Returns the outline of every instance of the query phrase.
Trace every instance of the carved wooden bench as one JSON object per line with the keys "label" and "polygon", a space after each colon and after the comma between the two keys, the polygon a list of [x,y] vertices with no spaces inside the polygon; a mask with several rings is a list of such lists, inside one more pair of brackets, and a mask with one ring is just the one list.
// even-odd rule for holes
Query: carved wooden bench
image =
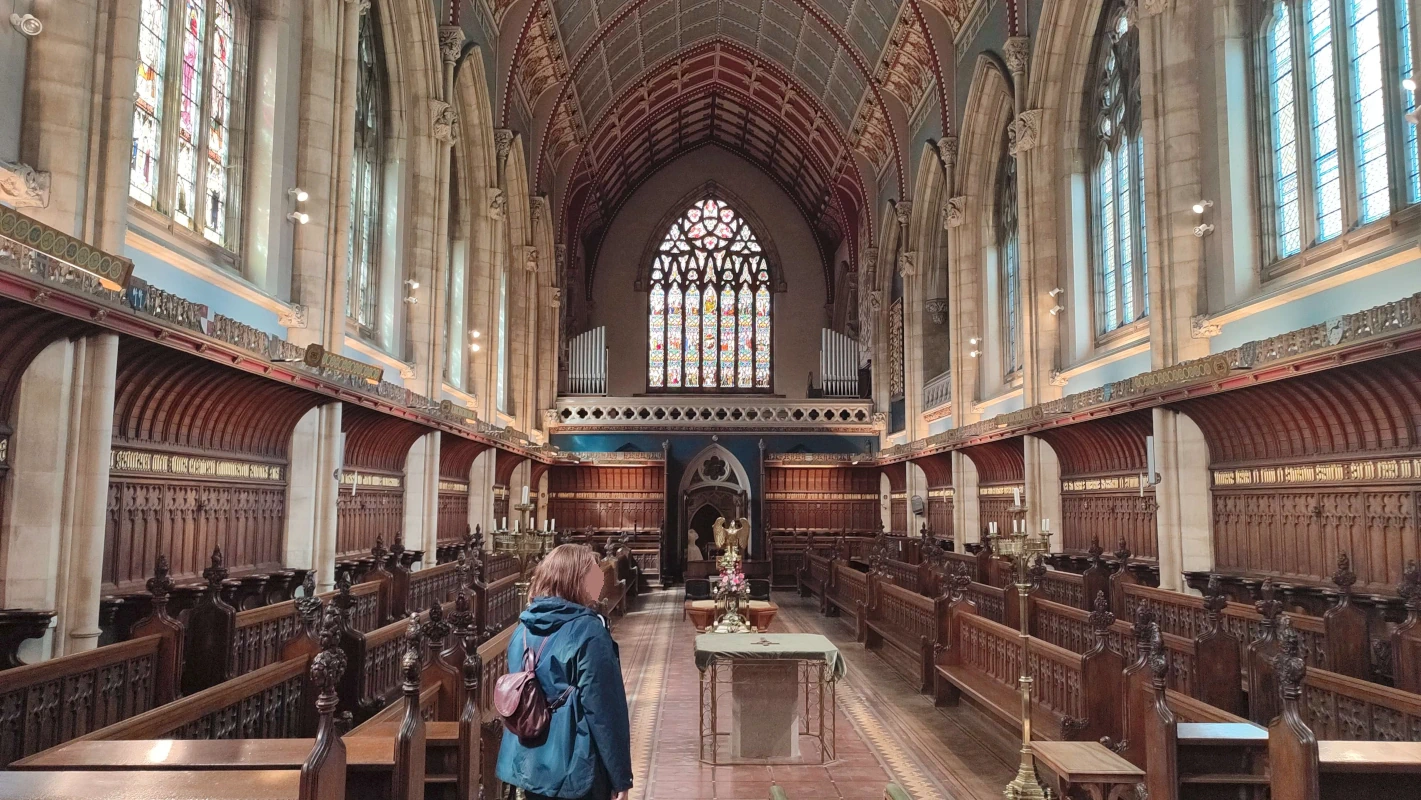
{"label": "carved wooden bench", "polygon": [[885,652],[885,659],[907,677],[922,691],[928,691],[933,685],[935,647],[941,640],[939,634],[940,621],[946,613],[946,599],[930,599],[907,588],[874,577],[872,587],[872,602],[865,615],[865,645],[867,649],[879,649],[885,644],[897,651],[904,658],[894,658]]}

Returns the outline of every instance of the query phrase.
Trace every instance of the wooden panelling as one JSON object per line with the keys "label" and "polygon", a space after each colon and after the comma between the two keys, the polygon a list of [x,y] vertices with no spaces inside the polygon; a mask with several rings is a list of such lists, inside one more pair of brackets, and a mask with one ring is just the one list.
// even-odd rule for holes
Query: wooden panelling
{"label": "wooden panelling", "polygon": [[404,489],[378,489],[362,486],[358,487],[342,486],[337,501],[337,555],[368,554],[378,538],[382,538],[387,547],[398,539],[403,526],[404,508]]}
{"label": "wooden panelling", "polygon": [[344,469],[396,475],[404,474],[409,449],[420,437],[430,433],[431,429],[410,421],[396,418],[359,406],[348,403],[343,408],[342,425],[345,442]]}
{"label": "wooden panelling", "polygon": [[103,569],[105,592],[139,591],[159,553],[168,555],[175,580],[199,576],[214,547],[221,546],[233,571],[279,567],[283,552],[288,453],[295,424],[322,399],[315,395],[146,342],[124,338],[120,343],[116,376],[112,467],[108,496]]}
{"label": "wooden panelling", "polygon": [[990,523],[995,522],[999,531],[1010,531],[1013,517],[1009,509],[1013,503],[1012,486],[1024,486],[1024,460],[1023,443],[1020,437],[1006,440],[995,441],[964,449],[963,453],[969,457],[978,472],[979,494],[979,520],[982,531],[986,531]]}
{"label": "wooden panelling", "polygon": [[665,517],[665,472],[663,467],[559,466],[548,470],[549,507],[547,515],[555,519],[561,529],[621,531],[659,531]]}
{"label": "wooden panelling", "polygon": [[380,536],[387,547],[402,538],[404,511],[404,471],[409,450],[420,437],[430,432],[428,428],[408,421],[387,416],[363,407],[347,403],[343,409],[342,426],[345,439],[344,467],[337,505],[337,554],[368,553]]}
{"label": "wooden panelling", "polygon": [[1113,492],[1101,491],[1063,491],[1061,498],[1062,509],[1061,540],[1053,549],[1060,551],[1085,553],[1090,547],[1094,538],[1102,545],[1112,550],[1122,538],[1133,555],[1138,558],[1152,559],[1157,557],[1156,506],[1153,490],[1146,491],[1143,497],[1136,491]]}
{"label": "wooden panelling", "polygon": [[438,495],[438,542],[457,542],[469,529],[469,496],[467,488],[463,492],[441,490]]}
{"label": "wooden panelling", "polygon": [[1421,479],[1415,466],[1421,450],[1421,355],[1408,353],[1183,402],[1175,406],[1199,425],[1209,446],[1212,475],[1213,536],[1218,568],[1324,584],[1332,573],[1339,552],[1348,551],[1359,578],[1358,591],[1389,591],[1407,560],[1421,556],[1416,523]]}
{"label": "wooden panelling", "polygon": [[767,528],[771,531],[861,531],[878,530],[881,524],[879,509],[879,473],[877,469],[860,467],[794,468],[767,466],[765,470],[765,511]]}
{"label": "wooden panelling", "polygon": [[479,454],[487,449],[486,445],[446,434],[441,436],[440,459],[440,486],[438,502],[438,542],[449,542],[458,541],[468,529],[469,497],[469,481],[472,464]]}
{"label": "wooden panelling", "polygon": [[1047,442],[1058,458],[1062,482],[1062,506],[1061,537],[1056,548],[1069,552],[1086,552],[1094,538],[1111,548],[1123,537],[1135,557],[1150,559],[1157,556],[1156,509],[1152,488],[1147,486],[1143,496],[1139,492],[1140,478],[1147,470],[1146,438],[1153,433],[1152,411],[1142,410],[1041,431],[1039,436]]}
{"label": "wooden panelling", "polygon": [[935,496],[931,488],[927,500],[927,520],[933,534],[940,539],[955,539],[954,522],[953,523],[955,497],[951,495],[941,496]]}

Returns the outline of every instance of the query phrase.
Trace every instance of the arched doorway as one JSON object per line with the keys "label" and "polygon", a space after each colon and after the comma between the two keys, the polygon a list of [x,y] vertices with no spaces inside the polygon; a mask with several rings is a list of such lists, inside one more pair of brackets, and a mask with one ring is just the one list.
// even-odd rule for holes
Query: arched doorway
{"label": "arched doorway", "polygon": [[749,476],[738,459],[722,446],[717,444],[706,447],[690,462],[682,478],[679,495],[681,530],[675,532],[677,559],[683,570],[692,530],[696,535],[696,543],[705,559],[713,557],[715,550],[712,527],[717,518],[722,517],[728,520],[751,517]]}

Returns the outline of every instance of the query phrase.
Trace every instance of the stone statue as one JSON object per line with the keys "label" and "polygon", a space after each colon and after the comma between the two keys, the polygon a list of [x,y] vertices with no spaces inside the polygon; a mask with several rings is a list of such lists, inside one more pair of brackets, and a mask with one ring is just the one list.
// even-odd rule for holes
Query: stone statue
{"label": "stone statue", "polygon": [[703,560],[703,555],[697,543],[699,538],[698,533],[693,529],[688,532],[688,541],[686,557],[688,561],[699,561]]}

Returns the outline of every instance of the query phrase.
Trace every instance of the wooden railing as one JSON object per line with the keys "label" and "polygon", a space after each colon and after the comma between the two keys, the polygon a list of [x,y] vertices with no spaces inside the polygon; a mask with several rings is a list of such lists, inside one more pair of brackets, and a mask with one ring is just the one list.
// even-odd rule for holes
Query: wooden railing
{"label": "wooden railing", "polygon": [[476,584],[474,588],[477,599],[476,617],[479,628],[485,635],[491,635],[516,622],[520,609],[517,589],[518,573],[513,573],[491,583]]}
{"label": "wooden railing", "polygon": [[447,563],[412,573],[409,580],[409,598],[406,608],[410,610],[428,610],[434,602],[445,602],[452,598],[458,583],[457,563]]}
{"label": "wooden railing", "polygon": [[973,581],[967,588],[965,594],[970,601],[974,603],[977,609],[977,614],[987,619],[1000,624],[1008,623],[1007,592],[1003,589]]}
{"label": "wooden railing", "polygon": [[315,699],[305,695],[307,659],[298,658],[268,666],[101,729],[79,738],[85,740],[175,739],[264,739],[295,738],[314,735],[314,730],[303,729]]}
{"label": "wooden railing", "polygon": [[[296,635],[302,623],[297,610],[297,601],[293,600],[237,613],[235,649],[237,677],[280,660],[281,647]],[[367,632],[378,627],[378,612],[379,586],[372,581],[352,587],[351,594],[355,599],[351,615],[351,627],[358,631]],[[338,593],[330,590],[317,596],[324,602],[329,602]]]}
{"label": "wooden railing", "polygon": [[148,711],[157,704],[157,686],[162,638],[156,635],[136,639],[0,673],[0,763],[5,764]]}
{"label": "wooden railing", "polygon": [[[1204,630],[1206,614],[1197,597],[1176,592],[1139,585],[1125,586],[1126,618],[1133,621],[1136,608],[1142,603],[1153,611],[1162,631],[1192,640]],[[1240,603],[1230,601],[1223,612],[1224,629],[1239,641],[1245,660],[1247,644],[1260,638],[1263,631],[1263,616],[1253,608]],[[1319,618],[1285,613],[1302,639],[1305,657],[1311,667],[1327,668],[1327,659],[1324,623]]]}
{"label": "wooden railing", "polygon": [[494,583],[511,576],[519,575],[519,567],[517,559],[510,555],[499,553],[486,553],[484,557],[484,565],[483,578],[486,583]]}

